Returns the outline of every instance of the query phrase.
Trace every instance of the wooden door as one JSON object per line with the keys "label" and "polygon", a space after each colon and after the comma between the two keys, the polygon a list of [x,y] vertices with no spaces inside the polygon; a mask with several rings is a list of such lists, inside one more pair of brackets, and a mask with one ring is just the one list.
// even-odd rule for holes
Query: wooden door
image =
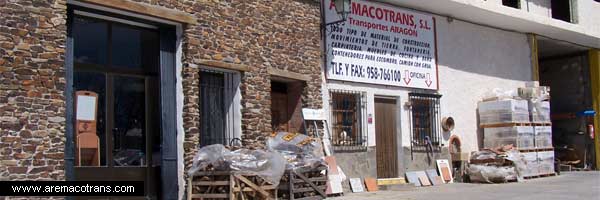
{"label": "wooden door", "polygon": [[375,98],[375,117],[376,139],[376,150],[377,172],[377,178],[398,178],[398,167],[397,156],[398,154],[396,132],[397,127],[396,120],[396,99],[379,98]]}

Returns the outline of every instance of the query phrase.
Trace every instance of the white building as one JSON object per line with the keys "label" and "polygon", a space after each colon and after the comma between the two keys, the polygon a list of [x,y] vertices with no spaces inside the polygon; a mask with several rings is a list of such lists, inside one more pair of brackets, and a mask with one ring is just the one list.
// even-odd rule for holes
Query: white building
{"label": "white building", "polygon": [[[460,138],[462,152],[475,151],[482,147],[482,131],[478,126],[477,103],[493,89],[510,90],[525,86],[526,82],[537,81],[552,88],[552,113],[569,114],[592,108],[594,90],[598,84],[589,71],[598,68],[598,50],[600,43],[600,2],[592,0],[551,1],[547,0],[457,0],[429,1],[393,0],[372,1],[353,0],[350,13],[343,24],[328,25],[324,37],[327,60],[324,70],[324,108],[329,111],[332,139],[338,162],[349,177],[366,176],[384,178],[404,176],[404,172],[417,169],[422,170],[435,167],[435,158],[448,158],[448,141],[451,135]],[[583,120],[578,118],[554,121],[555,141],[559,131],[576,132],[582,127],[575,125]],[[341,19],[331,4],[331,0],[324,0],[323,13],[326,24]],[[441,118],[452,117],[457,125],[450,132],[441,130]],[[571,138],[565,143],[576,146],[587,139],[575,136],[564,136]],[[428,136],[433,145],[433,152],[427,149],[424,136]],[[372,70],[390,74],[389,80]],[[575,105],[567,105],[569,102],[581,102]],[[579,92],[572,92],[574,87]]]}

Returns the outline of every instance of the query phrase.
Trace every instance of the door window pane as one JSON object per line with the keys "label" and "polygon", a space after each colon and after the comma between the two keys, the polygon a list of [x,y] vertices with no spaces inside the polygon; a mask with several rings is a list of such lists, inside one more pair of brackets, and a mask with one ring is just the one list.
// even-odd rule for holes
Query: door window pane
{"label": "door window pane", "polygon": [[143,69],[150,72],[154,72],[159,59],[158,51],[158,33],[149,30],[131,27],[125,25],[113,24],[112,29],[112,39],[111,43],[112,47],[112,65],[116,67],[120,67],[128,69],[136,69],[140,70]]}
{"label": "door window pane", "polygon": [[97,64],[102,65],[107,64],[107,55],[108,33],[107,29],[108,25],[106,22],[88,18],[76,16],[74,19],[72,32],[74,41],[74,62]]}
{"label": "door window pane", "polygon": [[100,165],[105,167],[106,163],[106,152],[105,115],[106,80],[106,76],[102,73],[92,72],[87,72],[75,71],[74,76],[74,87],[75,91],[89,91],[94,92],[98,94],[97,105],[96,120],[96,133],[98,137],[100,145],[99,152],[100,155],[95,155],[97,152],[82,152],[81,157],[81,166],[92,166],[92,160],[97,158],[96,156],[100,156]]}
{"label": "door window pane", "polygon": [[143,166],[146,162],[146,104],[145,79],[137,77],[115,76],[114,79],[114,119],[113,140],[114,147],[113,156],[115,166]]}

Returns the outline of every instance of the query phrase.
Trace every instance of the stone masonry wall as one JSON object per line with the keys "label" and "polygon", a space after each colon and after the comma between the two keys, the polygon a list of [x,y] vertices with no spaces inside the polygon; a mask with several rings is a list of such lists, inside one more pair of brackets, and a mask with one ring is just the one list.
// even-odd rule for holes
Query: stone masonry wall
{"label": "stone masonry wall", "polygon": [[[182,46],[184,107],[183,113],[185,137],[184,146],[186,166],[190,165],[199,140],[199,68],[207,60],[249,66],[251,70],[242,74],[242,140],[247,147],[260,148],[271,130],[270,95],[270,76],[267,71],[270,67],[308,75],[313,79],[306,83],[302,96],[303,107],[321,108],[320,10],[318,0],[191,0],[173,1],[151,0],[134,0],[139,2],[187,12],[197,17],[198,24],[185,26]],[[63,93],[65,84],[64,69],[66,0],[32,1],[16,1],[0,0],[0,83],[0,121],[0,176],[10,180],[43,178],[63,180],[64,176],[65,106]]]}
{"label": "stone masonry wall", "polygon": [[64,96],[65,80],[64,59],[66,39],[66,0],[48,0],[20,1],[0,0],[0,180],[64,180],[65,107]]}
{"label": "stone masonry wall", "polygon": [[320,21],[320,10],[318,1],[278,0],[270,1],[266,0],[248,1],[235,0],[221,1],[200,0],[191,2],[181,2],[177,5],[168,4],[158,1],[157,5],[183,10],[194,15],[198,18],[198,24],[185,28],[183,68],[184,110],[184,127],[186,134],[184,145],[184,150],[186,161],[186,167],[190,165],[199,140],[199,123],[198,78],[199,68],[203,62],[208,60],[250,66],[250,71],[242,73],[242,139],[245,146],[252,148],[260,148],[271,131],[270,92],[270,77],[266,69],[272,67],[298,73],[310,75],[313,79],[306,84],[303,94],[304,107],[320,108],[322,104],[321,100],[320,33],[319,27]]}

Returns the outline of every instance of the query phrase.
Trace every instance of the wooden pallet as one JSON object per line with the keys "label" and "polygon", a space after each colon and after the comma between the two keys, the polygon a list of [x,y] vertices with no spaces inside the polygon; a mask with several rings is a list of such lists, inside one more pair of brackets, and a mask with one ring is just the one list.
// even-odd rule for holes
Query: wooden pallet
{"label": "wooden pallet", "polygon": [[533,123],[527,122],[509,122],[507,123],[489,124],[482,124],[481,123],[480,128],[490,128],[505,127],[522,126],[533,126]]}
{"label": "wooden pallet", "polygon": [[201,171],[188,178],[188,193],[187,198],[188,200],[199,199],[231,199],[229,200],[240,199],[248,200],[255,199],[275,199],[277,196],[277,187],[265,181],[265,180],[258,176],[245,173],[228,171]]}
{"label": "wooden pallet", "polygon": [[555,173],[550,173],[548,174],[543,174],[532,176],[525,176],[524,179],[532,179],[536,178],[549,177],[558,175]]}
{"label": "wooden pallet", "polygon": [[533,152],[537,152],[550,151],[554,151],[554,148],[550,147],[546,148],[537,148],[521,149],[517,149],[518,151],[522,153]]}
{"label": "wooden pallet", "polygon": [[532,122],[534,123],[530,123],[534,126],[539,126],[537,127],[542,126],[552,126],[552,123],[544,122],[546,123],[540,122]]}
{"label": "wooden pallet", "polygon": [[321,171],[328,169],[324,166],[312,169],[302,168],[294,170],[286,170],[279,185],[278,190],[278,195],[279,199],[302,200],[319,200],[327,198],[326,192],[328,179],[326,174],[321,174]]}

